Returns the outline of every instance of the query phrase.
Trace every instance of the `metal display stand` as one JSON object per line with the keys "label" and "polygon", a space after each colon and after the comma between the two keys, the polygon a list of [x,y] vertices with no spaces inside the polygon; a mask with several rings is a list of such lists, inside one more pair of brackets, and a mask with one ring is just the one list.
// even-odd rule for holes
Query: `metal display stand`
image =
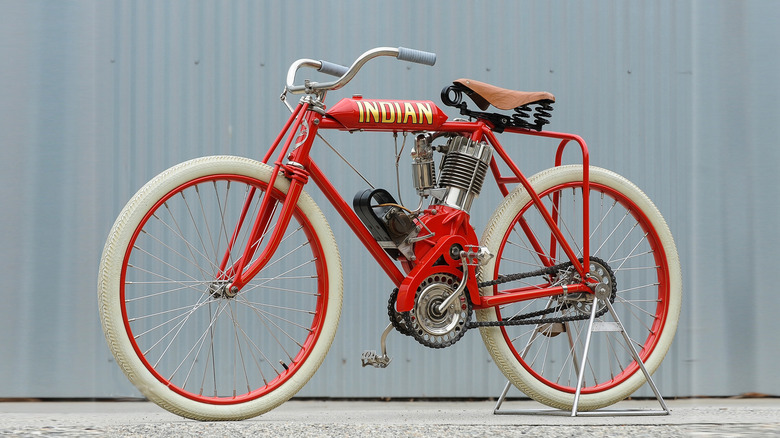
{"label": "metal display stand", "polygon": [[[571,411],[551,408],[547,409],[505,410],[500,409],[512,384],[508,381],[493,411],[494,415],[554,415],[575,417],[580,416],[646,416],[667,415],[671,413],[640,357],[635,347],[628,336],[623,325],[620,321],[609,299],[602,294],[596,293],[593,298],[593,302],[583,350],[582,361],[579,368],[578,379],[574,401]],[[591,337],[594,332],[620,332],[644,375],[662,409],[658,410],[639,409],[623,410],[604,409],[582,412],[578,412],[578,406],[583,383]],[[598,302],[604,302],[615,322],[595,321]]]}

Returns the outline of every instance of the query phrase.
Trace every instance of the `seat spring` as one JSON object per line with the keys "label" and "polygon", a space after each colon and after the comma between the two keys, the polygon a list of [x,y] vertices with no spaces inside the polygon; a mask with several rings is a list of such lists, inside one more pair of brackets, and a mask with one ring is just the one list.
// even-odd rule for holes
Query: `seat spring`
{"label": "seat spring", "polygon": [[523,119],[528,119],[530,116],[529,111],[530,113],[531,109],[528,105],[524,105],[513,109],[517,113],[514,117],[519,117]]}
{"label": "seat spring", "polygon": [[551,112],[553,108],[550,101],[541,101],[535,109],[534,118],[534,123],[540,127],[550,123],[548,119],[551,117]]}

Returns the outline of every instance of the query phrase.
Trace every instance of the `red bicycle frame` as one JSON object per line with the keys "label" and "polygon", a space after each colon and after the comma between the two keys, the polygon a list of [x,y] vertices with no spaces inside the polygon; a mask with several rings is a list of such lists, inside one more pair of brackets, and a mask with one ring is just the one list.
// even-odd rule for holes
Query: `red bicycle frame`
{"label": "red bicycle frame", "polygon": [[[319,129],[350,130],[344,124],[325,113],[324,108],[305,96],[295,109],[263,159],[267,164],[278,149],[269,187],[273,187],[278,177],[286,178],[291,182],[288,192],[281,205],[264,196],[252,227],[251,236],[241,256],[230,266],[229,254],[236,242],[237,233],[246,219],[249,204],[254,194],[254,188],[247,200],[220,268],[224,280],[231,279],[230,289],[235,294],[262,269],[276,250],[287,228],[296,204],[305,184],[311,178],[399,290],[397,310],[401,312],[410,310],[413,305],[414,292],[417,284],[413,279],[427,276],[425,260],[420,260],[406,275],[375,239],[309,154]],[[583,165],[583,253],[581,262],[558,226],[559,199],[557,193],[552,200],[552,213],[547,209],[539,196],[495,136],[490,122],[478,120],[473,122],[457,121],[444,121],[434,128],[436,132],[455,133],[469,136],[474,141],[487,141],[495,152],[488,167],[503,197],[510,193],[509,184],[521,184],[530,195],[533,203],[550,229],[550,258],[542,255],[546,253],[542,244],[532,233],[523,219],[519,222],[530,242],[546,266],[552,267],[557,243],[583,279],[589,271],[589,158],[587,146],[580,136],[564,133],[535,131],[521,128],[507,128],[504,132],[550,138],[560,140],[555,157],[555,166],[561,166],[564,148],[573,141],[580,145]],[[530,299],[576,292],[592,292],[586,283],[564,286],[542,285],[518,288],[489,296],[479,296],[473,263],[462,274],[457,270],[461,265],[459,260],[448,259],[449,267],[436,266],[437,272],[446,271],[466,276],[468,289],[474,308],[479,309]],[[476,237],[471,230],[471,235],[450,235],[440,239],[429,252],[433,255],[445,251],[454,243],[463,247],[477,245]],[[381,116],[389,120],[402,122],[401,105],[388,100],[392,103]],[[398,132],[398,127],[390,123],[385,130],[381,125],[372,126],[372,131]],[[496,156],[509,168],[509,175],[502,175]],[[445,222],[462,221],[457,212],[452,212]],[[278,208],[281,208],[275,224],[269,223]],[[263,247],[259,257],[254,257],[262,243]],[[464,212],[460,212],[466,221],[469,216]],[[420,119],[428,115],[420,112]],[[361,106],[361,122],[364,114]],[[468,226],[461,229],[472,230]]]}

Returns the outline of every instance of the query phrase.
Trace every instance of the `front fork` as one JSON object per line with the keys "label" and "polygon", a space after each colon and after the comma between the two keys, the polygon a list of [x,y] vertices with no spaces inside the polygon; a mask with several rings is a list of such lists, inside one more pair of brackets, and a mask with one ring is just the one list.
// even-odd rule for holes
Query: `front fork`
{"label": "front fork", "polygon": [[[293,112],[290,118],[262,161],[266,164],[279,145],[285,134],[289,133],[275,163],[265,192],[254,220],[246,247],[237,259],[231,256],[257,190],[254,186],[248,193],[239,219],[220,266],[220,280],[229,281],[226,293],[234,297],[245,285],[263,269],[277,249],[287,229],[304,186],[308,180],[308,173],[305,169],[309,162],[309,153],[322,115],[314,111],[307,111],[311,103],[302,101]],[[281,202],[274,198],[272,191],[280,174],[290,181],[289,189]],[[272,230],[259,255],[255,259],[255,255],[271,229],[271,220],[282,205]]]}

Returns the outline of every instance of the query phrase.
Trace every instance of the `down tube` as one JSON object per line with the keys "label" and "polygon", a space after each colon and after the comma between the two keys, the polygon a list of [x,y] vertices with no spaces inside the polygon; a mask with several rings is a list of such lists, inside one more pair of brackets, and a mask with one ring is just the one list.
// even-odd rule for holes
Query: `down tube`
{"label": "down tube", "polygon": [[400,286],[405,276],[398,268],[394,262],[384,250],[377,242],[336,189],[312,159],[309,164],[308,169],[310,176],[351,229],[357,236],[366,248],[396,286]]}

